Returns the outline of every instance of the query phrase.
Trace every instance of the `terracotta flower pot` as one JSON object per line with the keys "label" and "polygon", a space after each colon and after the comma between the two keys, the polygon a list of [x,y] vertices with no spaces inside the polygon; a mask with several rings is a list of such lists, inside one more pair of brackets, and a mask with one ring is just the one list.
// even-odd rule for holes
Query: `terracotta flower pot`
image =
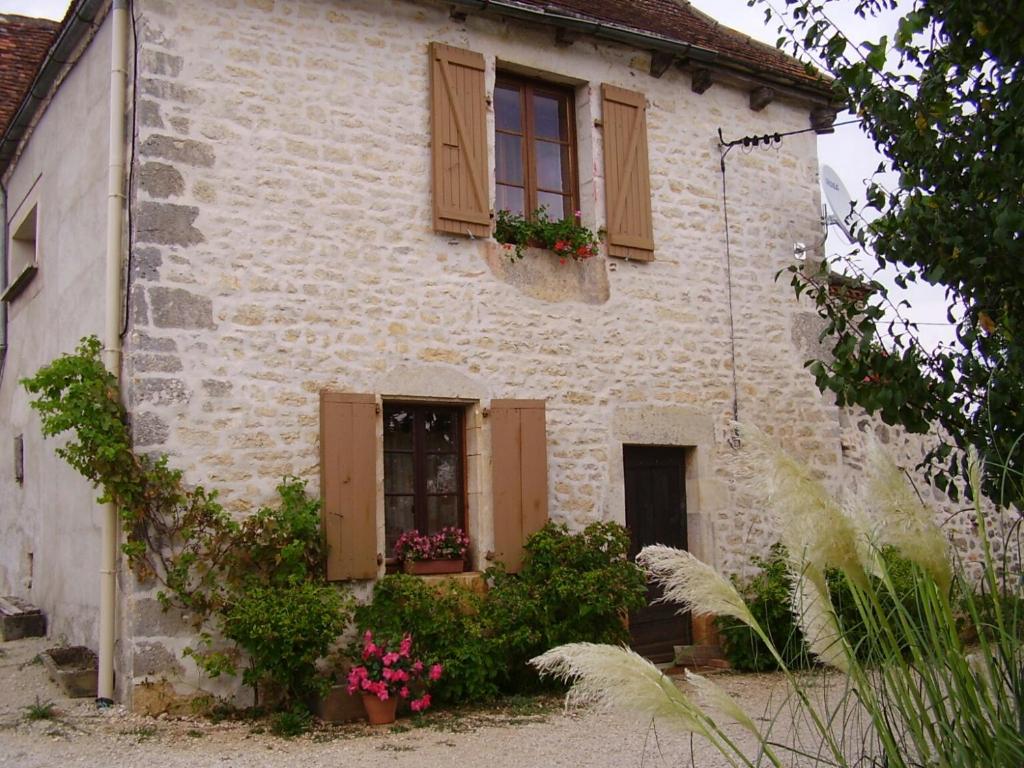
{"label": "terracotta flower pot", "polygon": [[404,568],[405,572],[413,575],[428,575],[461,573],[464,569],[464,561],[460,559],[458,560],[426,560],[414,561],[408,560],[404,561]]}
{"label": "terracotta flower pot", "polygon": [[363,693],[362,696],[363,705],[366,711],[369,723],[372,725],[380,725],[389,724],[395,722],[398,701],[398,697],[390,697],[383,701],[373,694]]}

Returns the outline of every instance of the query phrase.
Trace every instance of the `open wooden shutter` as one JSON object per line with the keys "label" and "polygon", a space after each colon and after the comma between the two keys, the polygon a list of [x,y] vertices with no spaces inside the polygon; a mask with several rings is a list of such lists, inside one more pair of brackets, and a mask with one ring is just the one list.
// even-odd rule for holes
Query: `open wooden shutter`
{"label": "open wooden shutter", "polygon": [[603,108],[603,138],[609,255],[639,260],[652,260],[654,248],[646,119],[646,100],[643,94],[602,83]]}
{"label": "open wooden shutter", "polygon": [[376,578],[378,573],[376,506],[377,502],[376,477],[377,433],[375,396],[368,394],[348,394],[323,391],[320,396],[320,437],[322,520],[328,549],[327,566],[327,580]]}
{"label": "open wooden shutter", "polygon": [[497,559],[505,564],[510,572],[518,572],[523,560],[523,545],[527,537],[544,526],[548,519],[545,402],[533,400],[493,400],[490,408],[494,526],[494,551]]}
{"label": "open wooden shutter", "polygon": [[434,228],[438,231],[477,237],[488,237],[491,229],[486,121],[487,106],[484,81],[485,63],[481,54],[436,43],[430,45],[431,73],[433,187]]}

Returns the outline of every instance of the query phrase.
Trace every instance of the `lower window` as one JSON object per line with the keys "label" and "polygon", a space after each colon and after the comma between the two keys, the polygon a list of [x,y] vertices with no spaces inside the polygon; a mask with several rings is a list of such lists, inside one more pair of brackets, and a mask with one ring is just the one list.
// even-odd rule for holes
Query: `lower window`
{"label": "lower window", "polygon": [[385,404],[383,428],[385,521],[387,558],[393,558],[394,544],[402,533],[414,529],[424,534],[432,534],[447,526],[465,528],[465,503],[464,484],[465,466],[463,440],[463,408],[449,406],[406,404]]}

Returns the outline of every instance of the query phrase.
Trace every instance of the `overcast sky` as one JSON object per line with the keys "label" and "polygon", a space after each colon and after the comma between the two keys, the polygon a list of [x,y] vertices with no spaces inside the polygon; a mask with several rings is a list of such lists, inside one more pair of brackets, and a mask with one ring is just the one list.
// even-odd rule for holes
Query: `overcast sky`
{"label": "overcast sky", "polygon": [[[818,137],[819,160],[837,170],[853,198],[863,201],[866,184],[880,160],[871,143],[854,125],[837,128],[834,135]],[[691,0],[693,5],[724,24],[773,45],[778,36],[775,22],[766,24],[762,7],[749,8],[744,0]],[[921,337],[930,344],[952,339],[951,329],[945,325],[945,300],[941,290],[919,285],[906,294],[913,305],[907,316],[916,321],[929,324],[920,327]],[[891,30],[894,25],[892,16],[884,20],[860,19],[852,13],[852,2],[836,2],[830,13],[834,21],[851,37],[856,40],[875,39]],[[0,0],[0,11],[61,19],[68,7],[68,0]],[[830,253],[845,252],[845,244],[834,227],[829,230],[828,249]],[[840,115],[838,122],[851,116]],[[771,132],[771,127],[767,126],[765,132]]]}

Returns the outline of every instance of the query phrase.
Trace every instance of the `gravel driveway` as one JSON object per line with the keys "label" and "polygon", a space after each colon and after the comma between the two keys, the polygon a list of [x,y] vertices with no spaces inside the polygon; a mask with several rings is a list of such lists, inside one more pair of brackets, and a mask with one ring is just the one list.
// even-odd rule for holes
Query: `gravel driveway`
{"label": "gravel driveway", "polygon": [[[0,766],[27,768],[91,766],[217,767],[296,766],[308,768],[374,765],[425,768],[532,766],[574,766],[613,767],[690,765],[691,739],[663,727],[656,730],[615,713],[594,709],[564,711],[559,700],[546,700],[526,707],[447,713],[438,711],[419,721],[401,719],[397,725],[374,728],[363,725],[324,727],[296,739],[281,739],[264,732],[261,726],[246,722],[213,723],[203,718],[170,719],[135,716],[117,707],[98,712],[91,699],[65,699],[33,657],[53,642],[36,639],[2,643],[0,662]],[[776,676],[723,674],[716,678],[752,712],[764,712],[772,695],[778,696],[781,685]],[[702,768],[724,767],[727,763],[698,739],[693,741],[693,764]],[[54,720],[27,721],[24,709],[38,701],[55,703],[58,714]]]}

